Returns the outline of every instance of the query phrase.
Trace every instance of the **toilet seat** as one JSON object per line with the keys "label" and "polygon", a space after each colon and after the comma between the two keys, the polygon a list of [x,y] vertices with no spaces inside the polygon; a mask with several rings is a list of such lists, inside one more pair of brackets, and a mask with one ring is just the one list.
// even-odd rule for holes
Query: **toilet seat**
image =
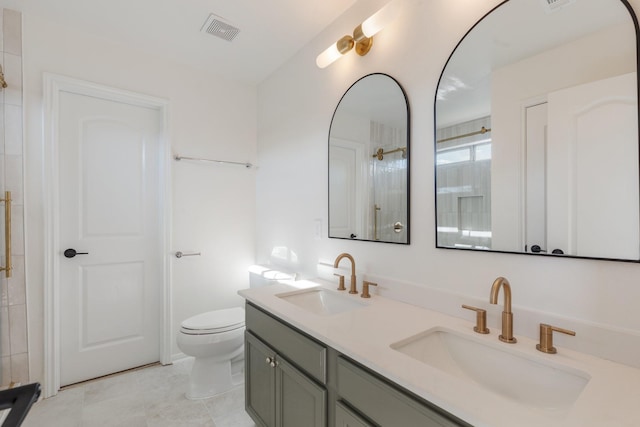
{"label": "toilet seat", "polygon": [[198,335],[217,334],[245,327],[244,309],[237,307],[233,308],[211,311],[197,315],[187,319],[182,322],[180,332],[189,335]]}

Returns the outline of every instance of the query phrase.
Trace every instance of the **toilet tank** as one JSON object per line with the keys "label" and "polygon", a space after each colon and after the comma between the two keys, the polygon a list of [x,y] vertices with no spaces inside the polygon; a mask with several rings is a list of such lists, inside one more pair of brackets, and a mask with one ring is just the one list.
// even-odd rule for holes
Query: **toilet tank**
{"label": "toilet tank", "polygon": [[250,288],[256,288],[272,284],[280,280],[295,280],[296,274],[273,269],[272,267],[259,265],[252,265],[249,269]]}

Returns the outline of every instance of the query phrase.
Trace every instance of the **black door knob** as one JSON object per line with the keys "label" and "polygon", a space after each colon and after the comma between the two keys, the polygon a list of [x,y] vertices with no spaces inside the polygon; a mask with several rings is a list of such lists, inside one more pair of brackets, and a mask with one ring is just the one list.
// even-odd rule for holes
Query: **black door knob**
{"label": "black door knob", "polygon": [[559,249],[554,249],[552,252],[552,254],[564,254],[563,250]]}
{"label": "black door knob", "polygon": [[70,248],[64,251],[64,256],[68,258],[72,258],[76,256],[76,255],[80,255],[89,254],[86,252],[78,252],[74,249]]}
{"label": "black door knob", "polygon": [[531,247],[531,251],[534,253],[546,252],[546,250],[540,249],[542,248],[538,245],[532,245]]}

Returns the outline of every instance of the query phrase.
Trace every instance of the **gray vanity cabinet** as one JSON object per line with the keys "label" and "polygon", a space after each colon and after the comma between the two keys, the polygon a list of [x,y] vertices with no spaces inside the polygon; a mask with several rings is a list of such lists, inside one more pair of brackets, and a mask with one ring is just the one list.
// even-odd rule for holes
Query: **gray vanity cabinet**
{"label": "gray vanity cabinet", "polygon": [[259,427],[327,427],[327,391],[323,384],[326,373],[326,348],[248,304],[245,338],[245,394],[246,410]]}

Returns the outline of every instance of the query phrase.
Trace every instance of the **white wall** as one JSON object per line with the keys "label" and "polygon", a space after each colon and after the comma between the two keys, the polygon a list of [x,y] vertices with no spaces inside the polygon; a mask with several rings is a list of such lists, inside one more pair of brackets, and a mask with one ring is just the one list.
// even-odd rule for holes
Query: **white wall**
{"label": "white wall", "polygon": [[[499,1],[483,0],[411,1],[400,17],[377,36],[371,52],[363,59],[352,52],[322,71],[315,66],[315,56],[381,6],[384,0],[361,0],[259,87],[258,118],[258,156],[261,168],[258,172],[257,191],[257,257],[260,262],[267,262],[274,247],[286,247],[297,254],[298,260],[293,267],[309,275],[316,275],[318,262],[332,262],[339,253],[346,251],[355,256],[359,278],[364,273],[461,294],[464,298],[488,301],[491,283],[497,276],[504,275],[512,283],[516,334],[536,337],[537,331],[533,324],[522,325],[519,311],[535,311],[543,320],[547,315],[555,320],[577,321],[582,325],[598,325],[608,331],[616,331],[637,342],[640,338],[640,268],[640,264],[435,249],[433,160],[433,103],[437,82],[448,55],[468,29]],[[332,113],[343,92],[358,78],[372,72],[384,72],[396,77],[407,93],[411,110],[411,246],[327,239],[314,240],[313,220],[322,218],[326,237],[327,211],[327,134]],[[581,330],[576,337],[558,343],[581,348],[604,345]],[[640,0],[629,0],[636,12],[640,12]],[[612,346],[622,351],[622,342],[611,342]],[[492,305],[492,315],[501,308]]]}
{"label": "white wall", "polygon": [[[26,179],[27,279],[31,381],[43,380],[43,194],[42,179],[42,86],[43,72],[50,72],[167,99],[170,103],[169,119],[170,137],[173,152],[182,155],[256,163],[256,89],[217,78],[209,73],[194,69],[63,27],[57,26],[40,17],[24,15],[24,39]],[[171,256],[173,296],[173,331],[178,330],[181,320],[203,311],[243,304],[236,291],[248,286],[247,268],[254,260],[255,172],[241,167],[183,162],[172,162],[173,209],[172,250],[201,251],[203,256],[180,259]],[[174,343],[173,354],[180,353]]]}

